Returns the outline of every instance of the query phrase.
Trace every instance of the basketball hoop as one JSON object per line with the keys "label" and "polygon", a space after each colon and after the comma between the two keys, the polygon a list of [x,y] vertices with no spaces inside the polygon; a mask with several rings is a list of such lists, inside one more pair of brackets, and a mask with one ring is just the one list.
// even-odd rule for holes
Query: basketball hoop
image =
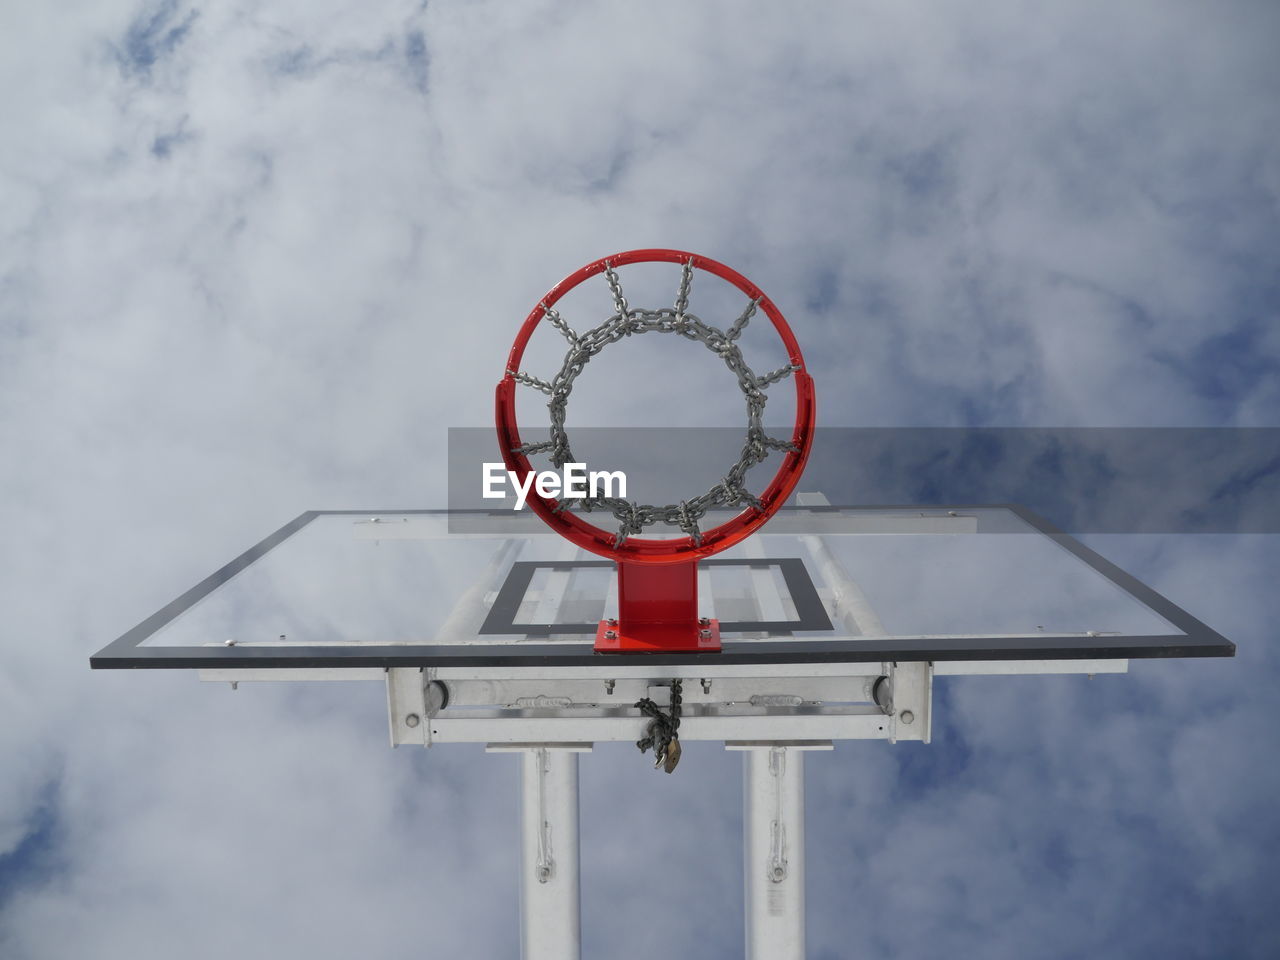
{"label": "basketball hoop", "polygon": [[[583,549],[617,561],[619,578],[619,620],[601,622],[595,649],[601,652],[657,650],[720,650],[718,622],[697,617],[696,561],[727,549],[752,534],[772,516],[794,490],[811,450],[815,405],[814,390],[798,344],[782,313],[752,282],[722,263],[690,253],[665,248],[627,251],[595,261],[563,279],[533,308],[518,332],[496,394],[496,424],[503,459],[519,484],[528,484],[531,454],[546,453],[557,468],[574,461],[564,423],[568,397],[585,364],[606,346],[634,333],[668,332],[703,343],[734,372],[747,404],[747,435],[738,461],[703,495],[665,506],[641,505],[619,498],[552,499],[531,488],[526,502],[553,530]],[[648,261],[680,264],[682,273],[674,305],[655,310],[630,307],[615,268]],[[747,306],[727,330],[711,325],[687,310],[696,269],[726,280],[746,296]],[[583,334],[576,333],[554,308],[571,289],[602,273],[612,294],[614,312],[607,320]],[[788,364],[761,376],[748,366],[736,341],[759,310],[768,317],[787,352]],[[570,343],[563,365],[552,379],[544,380],[520,370],[524,352],[534,332],[545,320]],[[520,440],[515,399],[518,384],[539,390],[550,397],[551,435],[548,441],[526,444]],[[790,377],[796,386],[796,420],[789,441],[767,436],[761,421],[769,386]],[[746,472],[773,453],[781,454],[781,463],[769,484],[757,495],[747,489]],[[616,531],[603,530],[572,511],[575,505],[586,511],[608,510],[619,523]],[[737,516],[707,531],[699,523],[710,509],[741,507]],[[680,528],[684,537],[655,539],[636,536],[657,522]]]}

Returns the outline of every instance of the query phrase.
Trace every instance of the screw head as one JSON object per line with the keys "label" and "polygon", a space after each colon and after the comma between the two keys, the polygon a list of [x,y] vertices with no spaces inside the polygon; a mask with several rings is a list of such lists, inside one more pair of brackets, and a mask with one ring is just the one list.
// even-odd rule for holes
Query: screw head
{"label": "screw head", "polygon": [[914,713],[909,710],[904,710],[900,713],[899,717],[902,723],[909,725],[914,721]]}
{"label": "screw head", "polygon": [[411,713],[405,717],[405,725],[411,728],[416,728],[420,722],[420,717],[415,713]]}

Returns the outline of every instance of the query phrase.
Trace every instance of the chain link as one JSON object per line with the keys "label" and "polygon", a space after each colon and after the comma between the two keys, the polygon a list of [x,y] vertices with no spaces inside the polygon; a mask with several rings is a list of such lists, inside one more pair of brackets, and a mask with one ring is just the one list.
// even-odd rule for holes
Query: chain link
{"label": "chain link", "polygon": [[740,336],[748,323],[754,315],[761,300],[759,297],[751,301],[743,312],[726,333],[726,339],[731,342],[737,340]]}
{"label": "chain link", "polygon": [[738,459],[719,481],[701,496],[662,506],[640,504],[620,498],[592,497],[559,501],[556,512],[575,505],[586,513],[606,509],[619,522],[614,547],[657,522],[677,527],[699,545],[703,539],[699,523],[708,511],[720,507],[750,507],[762,510],[761,501],[746,489],[746,473],[767,458],[770,451],[798,452],[794,443],[766,436],[761,420],[767,400],[766,388],[801,369],[792,363],[759,377],[744,360],[741,349],[735,342],[755,313],[761,299],[752,300],[726,333],[687,311],[693,268],[692,258],[682,266],[681,280],[674,307],[655,310],[629,308],[616,272],[607,262],[604,273],[617,311],[603,323],[581,334],[574,332],[555,310],[541,303],[545,317],[571,344],[560,370],[550,382],[522,372],[508,371],[517,381],[549,395],[550,440],[513,448],[515,453],[547,453],[556,469],[574,460],[565,427],[568,399],[575,381],[590,360],[608,345],[633,335],[650,332],[674,333],[701,343],[722,359],[734,374],[747,402],[747,434]]}
{"label": "chain link", "polygon": [[663,766],[667,773],[672,773],[679,760],[681,751],[678,741],[678,731],[681,717],[682,699],[682,681],[674,678],[671,682],[671,695],[670,712],[665,712],[650,698],[642,698],[633,705],[650,718],[645,736],[636,743],[642,753],[652,748],[655,756],[655,767]]}
{"label": "chain link", "polygon": [[543,310],[545,318],[568,340],[571,345],[577,344],[578,339],[578,335],[567,323],[554,308],[548,306],[544,303],[540,304]]}
{"label": "chain link", "polygon": [[682,322],[687,309],[692,279],[692,274],[694,261],[692,257],[683,265],[680,284],[675,305],[675,314],[677,321]]}
{"label": "chain link", "polygon": [[532,387],[550,395],[554,393],[554,389],[552,384],[523,372],[509,371],[516,381]]}
{"label": "chain link", "polygon": [[622,293],[620,282],[610,263],[605,262],[605,275],[613,298],[616,315],[625,316],[628,312],[628,305]]}

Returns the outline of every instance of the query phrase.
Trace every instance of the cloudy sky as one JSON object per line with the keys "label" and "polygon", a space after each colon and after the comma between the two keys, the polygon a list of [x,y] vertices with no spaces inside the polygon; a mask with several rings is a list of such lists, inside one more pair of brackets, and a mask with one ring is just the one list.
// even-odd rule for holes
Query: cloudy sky
{"label": "cloudy sky", "polygon": [[[378,685],[256,686],[235,691],[175,673],[89,673],[88,655],[302,509],[444,505],[446,428],[487,424],[510,335],[537,298],[560,277],[603,254],[647,245],[693,249],[745,271],[785,310],[806,349],[827,426],[1275,427],[1280,419],[1280,9],[1273,2],[973,4],[290,2],[201,5],[181,2],[8,3],[0,13],[0,608],[0,955],[7,957],[497,957],[517,954],[517,761],[466,747],[390,751]],[[940,681],[933,745],[848,744],[809,760],[809,954],[813,957],[1271,957],[1280,952],[1274,852],[1280,845],[1275,536],[1093,536],[1089,542],[1240,644],[1235,661],[1138,662],[1127,677]],[[657,779],[630,747],[600,748],[582,762],[584,955],[737,957],[742,951],[739,757],[695,743],[674,777]],[[665,424],[671,412],[604,395],[582,422]],[[691,380],[678,400],[715,422],[724,392]]]}

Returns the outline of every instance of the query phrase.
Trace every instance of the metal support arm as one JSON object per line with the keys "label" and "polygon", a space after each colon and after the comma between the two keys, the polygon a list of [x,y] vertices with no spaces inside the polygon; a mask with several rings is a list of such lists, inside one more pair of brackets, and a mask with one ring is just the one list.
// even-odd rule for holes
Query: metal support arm
{"label": "metal support arm", "polygon": [[521,880],[521,957],[525,960],[579,960],[581,947],[578,776],[578,753],[590,750],[589,744],[525,744],[517,746],[490,746],[490,752],[518,752],[521,756],[521,815],[522,837]]}
{"label": "metal support arm", "polygon": [[810,749],[832,750],[831,742],[784,743],[726,744],[727,749],[744,750],[744,840],[746,955],[749,960],[805,960],[805,909],[804,752]]}

